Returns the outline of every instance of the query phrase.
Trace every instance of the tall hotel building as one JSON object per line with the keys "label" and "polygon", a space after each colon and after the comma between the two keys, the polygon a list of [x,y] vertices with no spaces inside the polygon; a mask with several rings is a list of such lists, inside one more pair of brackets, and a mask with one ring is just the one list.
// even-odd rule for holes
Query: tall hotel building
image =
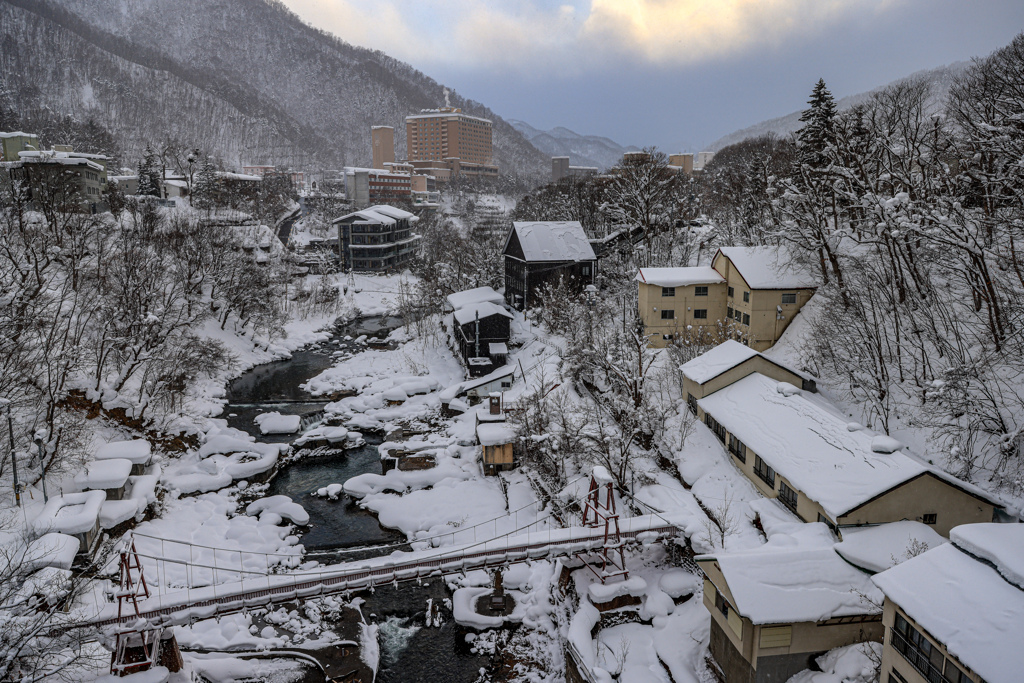
{"label": "tall hotel building", "polygon": [[492,160],[492,121],[464,114],[457,108],[445,107],[434,110],[424,110],[419,114],[406,117],[407,160],[420,172],[428,172],[442,180],[459,175],[491,177],[497,177],[498,171]]}

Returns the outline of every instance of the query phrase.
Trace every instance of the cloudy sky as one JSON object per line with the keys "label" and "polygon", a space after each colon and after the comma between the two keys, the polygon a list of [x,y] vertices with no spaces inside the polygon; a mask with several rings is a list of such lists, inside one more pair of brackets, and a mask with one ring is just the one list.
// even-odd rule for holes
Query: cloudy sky
{"label": "cloudy sky", "polygon": [[505,118],[521,119],[541,129],[564,126],[584,134],[605,135],[623,144],[656,145],[668,151],[697,151],[714,140],[737,129],[802,108],[813,83],[822,76],[838,97],[868,90],[914,72],[990,53],[1024,30],[1024,1],[1014,0],[284,0],[302,19],[351,43],[380,50],[405,61],[467,97],[480,101]]}

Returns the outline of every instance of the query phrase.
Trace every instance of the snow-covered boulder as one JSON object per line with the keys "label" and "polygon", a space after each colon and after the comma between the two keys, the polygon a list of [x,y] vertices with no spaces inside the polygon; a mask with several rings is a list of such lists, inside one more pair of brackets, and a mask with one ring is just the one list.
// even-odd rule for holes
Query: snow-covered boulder
{"label": "snow-covered boulder", "polygon": [[274,434],[292,434],[298,431],[301,423],[301,415],[284,415],[278,412],[268,412],[257,415],[253,421],[259,426],[261,433],[265,435]]}
{"label": "snow-covered boulder", "polygon": [[246,509],[246,514],[250,516],[259,516],[262,522],[266,514],[276,515],[280,519],[286,519],[300,526],[306,526],[309,522],[309,515],[300,505],[293,502],[288,496],[278,495],[259,499],[249,504]]}

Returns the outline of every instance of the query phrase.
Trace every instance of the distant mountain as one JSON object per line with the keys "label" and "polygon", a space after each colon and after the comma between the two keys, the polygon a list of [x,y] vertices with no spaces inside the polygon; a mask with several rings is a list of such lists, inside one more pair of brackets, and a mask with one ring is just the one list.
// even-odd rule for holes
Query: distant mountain
{"label": "distant mountain", "polygon": [[[938,100],[944,100],[955,77],[961,74],[969,66],[970,62],[957,62],[952,64],[934,69],[920,71],[874,90],[843,97],[836,102],[839,110],[844,110],[867,101],[873,94],[891,85],[911,79],[926,78],[934,84],[933,96]],[[720,138],[706,148],[710,151],[716,151],[746,139],[772,133],[781,136],[786,136],[797,131],[801,126],[799,119],[802,109],[784,116],[763,121]]]}
{"label": "distant mountain", "polygon": [[616,164],[625,152],[638,150],[632,146],[625,147],[605,137],[582,135],[563,127],[557,127],[547,131],[540,131],[529,124],[519,120],[509,119],[509,124],[519,132],[539,150],[547,156],[569,156],[571,165],[582,166],[596,166],[603,170]]}
{"label": "distant mountain", "polygon": [[[0,54],[0,104],[6,111],[47,113],[79,121],[93,120],[108,129],[123,148],[125,162],[135,163],[147,142],[157,146],[171,142],[212,152],[231,164],[272,163],[311,170],[336,169],[343,165],[368,165],[371,161],[370,126],[394,125],[399,157],[405,149],[404,116],[444,103],[443,86],[407,64],[379,52],[353,46],[305,24],[278,0],[0,0],[0,28],[5,41]],[[509,124],[481,104],[451,93],[451,105],[493,121],[495,160],[504,172],[537,175],[548,173],[549,161]]]}

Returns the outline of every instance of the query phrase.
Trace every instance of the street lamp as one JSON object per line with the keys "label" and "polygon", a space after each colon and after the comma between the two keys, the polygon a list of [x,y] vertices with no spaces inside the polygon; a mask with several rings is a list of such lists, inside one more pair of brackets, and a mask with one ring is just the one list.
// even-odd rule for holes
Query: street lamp
{"label": "street lamp", "polygon": [[0,402],[6,409],[7,419],[9,431],[9,436],[13,475],[15,496],[17,506],[21,507],[20,486],[17,469],[16,456],[11,408],[11,403],[10,399],[2,398]]}

